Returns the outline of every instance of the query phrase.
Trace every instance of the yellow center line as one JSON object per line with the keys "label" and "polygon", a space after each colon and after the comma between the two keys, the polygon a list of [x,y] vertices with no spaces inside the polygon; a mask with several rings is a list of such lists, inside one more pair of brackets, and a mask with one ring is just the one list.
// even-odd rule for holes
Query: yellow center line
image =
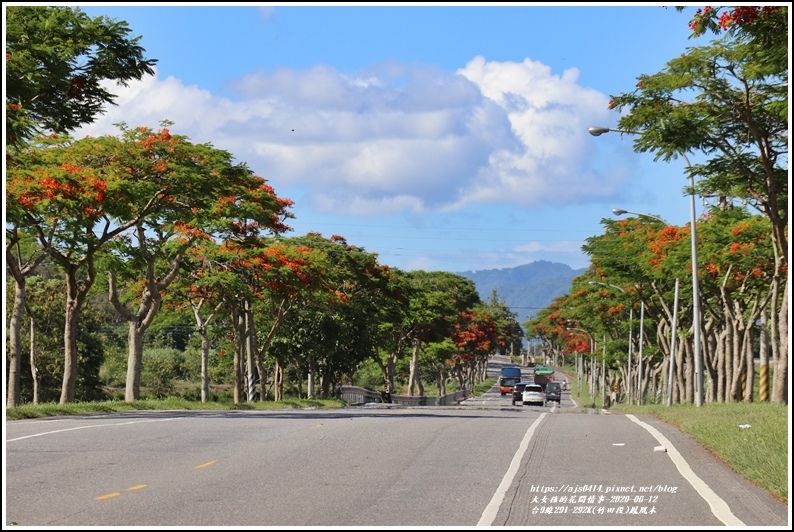
{"label": "yellow center line", "polygon": [[144,484],[140,484],[140,485],[133,486],[129,488],[128,488],[124,491],[132,491],[142,489],[148,487],[148,486]]}
{"label": "yellow center line", "polygon": [[96,497],[95,500],[103,500],[115,497],[120,495],[120,493],[118,492],[114,492],[102,496]]}
{"label": "yellow center line", "polygon": [[217,461],[218,460],[214,460],[194,467],[195,469],[207,467],[216,463]]}

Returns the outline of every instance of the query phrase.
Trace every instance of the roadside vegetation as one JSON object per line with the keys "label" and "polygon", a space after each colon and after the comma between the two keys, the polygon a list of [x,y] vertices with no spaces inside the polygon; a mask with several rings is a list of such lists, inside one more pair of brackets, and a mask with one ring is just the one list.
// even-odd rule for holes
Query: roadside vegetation
{"label": "roadside vegetation", "polygon": [[192,401],[175,397],[159,400],[142,400],[134,402],[119,400],[88,402],[78,402],[63,404],[54,403],[32,404],[28,403],[6,410],[6,420],[32,419],[58,416],[121,412],[148,410],[279,410],[317,408],[341,408],[346,405],[343,401],[335,399],[297,399],[287,398],[281,401],[247,402],[235,404],[231,401],[209,402]]}

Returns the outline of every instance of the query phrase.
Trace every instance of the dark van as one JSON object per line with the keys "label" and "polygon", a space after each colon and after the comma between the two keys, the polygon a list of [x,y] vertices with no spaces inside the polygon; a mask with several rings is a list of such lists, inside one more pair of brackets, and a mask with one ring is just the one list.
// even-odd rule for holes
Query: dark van
{"label": "dark van", "polygon": [[523,406],[523,392],[528,383],[524,382],[519,382],[515,384],[515,385],[512,391],[512,405],[515,406],[517,402],[518,404]]}
{"label": "dark van", "polygon": [[548,382],[545,386],[546,397],[548,401],[554,401],[560,404],[561,400],[561,387],[560,383],[554,382]]}

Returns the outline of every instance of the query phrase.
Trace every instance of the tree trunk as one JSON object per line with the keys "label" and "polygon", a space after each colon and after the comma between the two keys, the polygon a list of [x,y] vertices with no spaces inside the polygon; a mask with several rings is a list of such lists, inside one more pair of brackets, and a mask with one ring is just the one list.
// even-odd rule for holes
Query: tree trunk
{"label": "tree trunk", "polygon": [[274,401],[283,401],[283,368],[280,362],[277,357],[275,362],[274,373],[274,382],[273,386],[274,394]]}
{"label": "tree trunk", "polygon": [[30,359],[30,369],[32,377],[33,393],[33,404],[39,404],[39,386],[41,378],[36,365],[35,348],[35,330],[34,321],[31,317],[30,322],[30,349],[29,353]]}
{"label": "tree trunk", "polygon": [[257,351],[255,359],[259,380],[260,388],[260,401],[266,401],[268,391],[267,388],[267,375],[264,368],[264,364],[263,359],[261,353]]}
{"label": "tree trunk", "polygon": [[142,368],[143,338],[143,331],[139,329],[136,322],[132,321],[128,323],[128,359],[125,389],[125,402],[134,402],[140,399],[140,384]]}
{"label": "tree trunk", "polygon": [[409,396],[414,396],[417,386],[417,382],[419,379],[419,361],[418,359],[419,355],[420,339],[414,339],[413,344],[412,357],[410,365],[409,384],[408,388]]}
{"label": "tree trunk", "polygon": [[210,348],[210,341],[208,335],[206,325],[199,328],[201,340],[201,402],[205,403],[209,401],[210,393],[209,386],[208,367]]}
{"label": "tree trunk", "polygon": [[746,341],[744,346],[746,373],[746,379],[744,389],[743,399],[745,403],[753,402],[754,398],[753,394],[755,371],[752,343],[752,328],[748,327],[745,336],[747,341]]}
{"label": "tree trunk", "polygon": [[258,373],[256,367],[256,360],[257,348],[253,312],[250,303],[247,299],[244,304],[244,309],[246,327],[245,329],[246,361],[245,365],[246,373],[246,394],[248,402],[254,402],[256,391],[256,382],[258,378]]}
{"label": "tree trunk", "polygon": [[314,392],[315,384],[314,379],[317,372],[317,365],[313,357],[308,361],[309,367],[307,382],[307,399],[314,399],[315,394]]}
{"label": "tree trunk", "polygon": [[64,359],[64,372],[60,400],[60,404],[66,404],[74,401],[78,374],[77,326],[80,314],[88,292],[93,284],[96,276],[92,260],[88,258],[88,276],[82,283],[78,282],[77,275],[78,265],[72,265],[68,268],[66,277],[67,285],[67,292],[64,335],[64,344],[65,348]]}
{"label": "tree trunk", "polygon": [[728,340],[727,344],[729,351],[729,359],[731,363],[732,378],[727,399],[728,402],[732,402],[741,401],[742,397],[741,380],[744,373],[744,357],[741,351],[741,344],[739,340],[734,316],[726,312],[726,326],[728,329]]}
{"label": "tree trunk", "polygon": [[[7,408],[15,408],[19,402],[21,390],[21,329],[26,297],[25,292],[25,280],[23,276],[19,279],[15,278],[14,287],[14,298],[11,315],[8,328],[8,348],[9,352],[8,365],[8,382],[9,384],[7,392]],[[33,322],[31,317],[31,332],[33,328]]]}
{"label": "tree trunk", "polygon": [[778,404],[788,404],[788,307],[789,303],[788,294],[788,288],[789,282],[786,278],[783,294],[783,298],[778,318],[779,349],[778,358],[774,371],[772,402]]}
{"label": "tree trunk", "polygon": [[219,302],[204,321],[201,316],[201,310],[206,299],[202,298],[198,300],[190,300],[190,303],[201,339],[201,402],[204,403],[208,402],[210,398],[210,390],[209,383],[208,368],[210,349],[210,342],[208,334],[208,327],[209,325],[222,307],[222,302]]}
{"label": "tree trunk", "polygon": [[725,402],[726,392],[727,388],[726,383],[729,382],[730,371],[728,366],[726,354],[725,353],[724,342],[720,341],[716,350],[717,379],[716,386],[716,393],[715,397],[717,402]]}
{"label": "tree trunk", "polygon": [[718,373],[717,366],[719,358],[718,348],[719,344],[717,338],[718,334],[715,330],[710,320],[704,327],[702,341],[703,370],[705,379],[704,384],[704,403],[709,403],[717,401],[717,394],[716,390],[718,386],[716,382]]}
{"label": "tree trunk", "polygon": [[234,330],[234,339],[235,345],[233,359],[233,401],[235,405],[241,403],[242,377],[242,371],[241,366],[245,349],[245,318],[239,307],[235,306],[232,310],[232,318]]}
{"label": "tree trunk", "polygon": [[[684,350],[685,360],[682,366],[682,374],[684,383],[683,392],[683,402],[690,403],[694,403],[694,366],[693,341],[687,341],[684,345],[685,349]],[[689,337],[692,339],[695,337],[691,336]]]}
{"label": "tree trunk", "polygon": [[685,400],[685,384],[684,369],[685,351],[687,348],[687,340],[682,336],[677,336],[678,345],[676,351],[676,359],[674,367],[673,399],[673,403],[683,404]]}
{"label": "tree trunk", "polygon": [[397,359],[397,354],[393,353],[389,353],[386,357],[386,363],[381,367],[384,373],[386,388],[386,392],[390,394],[395,392],[395,371]]}
{"label": "tree trunk", "polygon": [[[20,261],[21,254],[15,254],[19,240],[18,228],[14,227],[11,231],[6,232],[7,239],[6,246],[6,267],[14,279],[14,300],[8,326],[8,348],[9,352],[8,369],[7,408],[13,408],[18,405],[21,399],[21,331],[23,315],[26,304],[26,277],[33,273],[46,256],[45,252],[36,254],[23,266]],[[34,389],[36,389],[37,380],[34,375]],[[31,331],[34,324],[31,316]]]}
{"label": "tree trunk", "polygon": [[[143,339],[144,333],[152,323],[160,307],[161,301],[160,293],[169,283],[155,283],[153,271],[155,266],[149,264],[147,274],[147,280],[141,295],[140,303],[137,313],[133,313],[120,301],[114,272],[108,271],[108,293],[110,302],[121,317],[127,321],[129,327],[128,340],[128,360],[125,390],[125,402],[133,402],[139,400],[142,367]],[[170,276],[176,275],[173,272]]]}

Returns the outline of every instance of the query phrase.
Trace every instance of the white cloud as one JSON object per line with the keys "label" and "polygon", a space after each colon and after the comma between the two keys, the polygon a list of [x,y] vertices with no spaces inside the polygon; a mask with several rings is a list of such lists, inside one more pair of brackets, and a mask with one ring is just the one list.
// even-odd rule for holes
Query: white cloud
{"label": "white cloud", "polygon": [[581,251],[581,242],[577,241],[571,241],[561,240],[563,241],[549,242],[541,242],[535,241],[529,242],[519,245],[514,248],[514,252],[530,252],[534,253],[539,252],[568,253],[577,253]]}
{"label": "white cloud", "polygon": [[606,122],[608,96],[577,84],[578,71],[573,68],[555,76],[547,65],[527,59],[522,62],[490,62],[478,56],[454,74],[429,68],[393,63],[378,64],[351,75],[323,65],[304,71],[286,69],[253,72],[226,85],[236,99],[221,98],[171,77],[161,80],[151,76],[126,88],[113,87],[118,103],[94,124],[81,129],[78,136],[114,133],[111,123],[123,121],[129,126],[157,126],[164,118],[173,122],[172,131],[229,151],[259,174],[270,180],[279,194],[279,186],[292,186],[308,191],[306,198],[317,211],[357,215],[459,210],[467,205],[507,203],[521,207],[574,204],[612,196],[625,178],[625,172],[599,173],[590,163],[597,148],[586,133],[587,126]]}
{"label": "white cloud", "polygon": [[258,6],[257,9],[263,21],[269,21],[276,16],[276,11],[275,7],[271,6]]}

